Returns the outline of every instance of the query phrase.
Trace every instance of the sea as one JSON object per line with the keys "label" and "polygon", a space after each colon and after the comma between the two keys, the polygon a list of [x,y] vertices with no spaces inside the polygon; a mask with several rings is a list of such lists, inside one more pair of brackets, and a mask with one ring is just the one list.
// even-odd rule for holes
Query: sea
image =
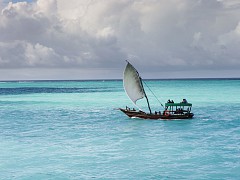
{"label": "sea", "polygon": [[[136,108],[126,94],[121,80],[62,81],[0,81],[0,180],[30,180],[107,179],[194,179],[198,180],[205,179],[217,180],[221,179],[234,180],[240,179],[240,79],[170,79],[168,80],[145,80],[144,85],[153,111],[164,111],[160,104],[164,104],[169,99],[179,102],[184,98],[193,105],[192,110],[195,118],[186,120],[145,120],[134,118],[129,118],[118,109],[127,107]],[[145,99],[141,99],[136,104],[143,110],[148,111]]]}

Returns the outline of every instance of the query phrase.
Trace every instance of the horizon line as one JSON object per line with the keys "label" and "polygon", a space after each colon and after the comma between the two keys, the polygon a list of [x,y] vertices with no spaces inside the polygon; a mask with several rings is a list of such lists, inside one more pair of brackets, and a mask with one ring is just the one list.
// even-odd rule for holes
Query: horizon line
{"label": "horizon line", "polygon": [[[121,81],[124,79],[118,78],[109,79],[105,78],[107,79],[31,79],[23,80],[25,79],[17,80],[0,80],[0,82],[22,82],[39,81]],[[240,80],[240,77],[220,78],[215,78],[217,77],[212,78],[208,78],[205,77],[201,78],[147,78],[142,80]]]}

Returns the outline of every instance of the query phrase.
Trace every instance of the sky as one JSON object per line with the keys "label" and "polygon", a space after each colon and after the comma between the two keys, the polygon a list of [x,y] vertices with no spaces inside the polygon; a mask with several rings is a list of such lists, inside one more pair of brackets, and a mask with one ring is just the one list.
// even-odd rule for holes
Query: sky
{"label": "sky", "polygon": [[75,80],[88,79],[121,79],[126,63],[126,58],[136,67],[143,78],[161,79],[166,78],[240,78],[240,0],[234,0],[34,0],[20,1],[0,0],[0,80],[64,80],[71,79]]}

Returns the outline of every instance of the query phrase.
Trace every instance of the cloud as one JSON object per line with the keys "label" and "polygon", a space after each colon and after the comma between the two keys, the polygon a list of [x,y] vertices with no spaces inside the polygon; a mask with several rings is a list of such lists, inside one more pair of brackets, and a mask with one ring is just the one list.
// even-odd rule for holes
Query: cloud
{"label": "cloud", "polygon": [[102,69],[102,72],[111,69],[118,69],[123,67],[124,59],[128,58],[139,67],[142,72],[153,72],[164,71],[168,72],[194,70],[235,70],[240,68],[240,53],[238,49],[240,45],[240,2],[233,0],[139,0],[107,0],[38,0],[31,2],[21,2],[13,3],[0,0],[0,69],[18,69],[33,68],[40,69],[53,68],[67,69],[76,68],[83,71],[87,69]]}

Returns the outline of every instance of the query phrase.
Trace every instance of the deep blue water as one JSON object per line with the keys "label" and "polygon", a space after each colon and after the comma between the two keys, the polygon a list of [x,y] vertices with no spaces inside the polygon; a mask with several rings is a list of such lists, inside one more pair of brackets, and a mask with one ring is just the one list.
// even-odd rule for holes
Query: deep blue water
{"label": "deep blue water", "polygon": [[[192,103],[195,116],[192,120],[170,121],[129,119],[116,108],[128,106],[133,107],[122,86],[122,81],[44,81],[0,82],[0,179],[108,179],[239,179],[240,171],[240,80],[236,79],[210,80],[198,79],[200,80],[151,80],[145,81],[161,102],[165,103],[169,98],[177,102],[185,98]],[[146,86],[146,90],[153,110],[162,110],[158,102]],[[147,109],[145,100],[139,100],[138,105],[143,109]]]}

